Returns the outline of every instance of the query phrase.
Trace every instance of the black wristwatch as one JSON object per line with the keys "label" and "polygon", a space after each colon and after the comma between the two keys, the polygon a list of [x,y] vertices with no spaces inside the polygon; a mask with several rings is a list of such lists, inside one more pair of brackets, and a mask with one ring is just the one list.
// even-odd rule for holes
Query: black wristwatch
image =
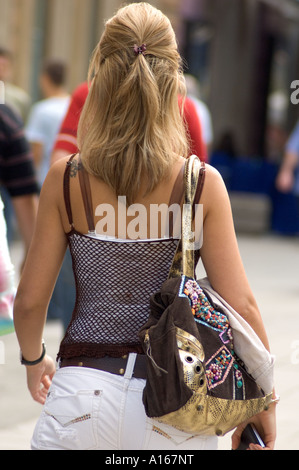
{"label": "black wristwatch", "polygon": [[33,366],[39,364],[43,359],[45,357],[46,351],[45,343],[43,341],[42,346],[43,350],[41,356],[37,360],[33,361],[27,361],[23,356],[21,351],[20,356],[21,364],[27,366]]}

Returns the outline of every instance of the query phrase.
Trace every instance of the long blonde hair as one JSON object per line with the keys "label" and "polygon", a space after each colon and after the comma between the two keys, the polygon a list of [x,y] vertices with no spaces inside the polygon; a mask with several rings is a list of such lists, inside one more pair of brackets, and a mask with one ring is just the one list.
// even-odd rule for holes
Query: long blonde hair
{"label": "long blonde hair", "polygon": [[[188,140],[181,109],[178,102],[178,94],[185,94],[181,62],[174,32],[168,18],[157,9],[146,3],[134,3],[120,9],[115,16],[106,23],[104,32],[91,60],[88,77],[90,89],[79,123],[78,140],[82,162],[87,171],[104,181],[114,190],[116,195],[126,196],[128,205],[134,201],[140,189],[141,177],[145,175],[147,179],[147,192],[152,191],[169,173],[174,161],[181,155],[188,156]],[[136,47],[146,44],[144,53],[136,53]]]}

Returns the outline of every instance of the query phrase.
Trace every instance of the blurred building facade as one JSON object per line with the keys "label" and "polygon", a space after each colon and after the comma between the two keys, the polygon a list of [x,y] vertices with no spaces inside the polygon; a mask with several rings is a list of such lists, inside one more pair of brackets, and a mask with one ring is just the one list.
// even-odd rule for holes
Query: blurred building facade
{"label": "blurred building facade", "polygon": [[180,34],[184,41],[182,46],[183,54],[189,65],[190,71],[200,79],[203,97],[208,103],[212,112],[216,140],[215,145],[220,147],[229,143],[238,155],[264,156],[275,160],[280,159],[286,138],[299,116],[298,107],[292,104],[290,98],[292,92],[291,83],[299,77],[299,1],[293,0],[185,0],[182,4],[183,30]]}
{"label": "blurred building facade", "polygon": [[[215,148],[228,145],[240,155],[268,155],[272,158],[279,158],[279,149],[283,147],[286,135],[290,131],[298,116],[298,108],[290,103],[291,83],[299,77],[299,2],[294,0],[155,0],[149,2],[162,10],[170,17],[178,38],[180,50],[187,64],[186,71],[196,76],[200,82],[201,97],[209,106],[213,119]],[[119,0],[0,0],[0,45],[8,47],[15,57],[13,82],[29,92],[34,102],[39,98],[38,73],[43,58],[54,58],[64,59],[69,67],[68,87],[71,92],[86,76],[90,55],[102,32],[105,19],[109,18],[123,2]]]}
{"label": "blurred building facade", "polygon": [[[8,48],[14,56],[14,74],[13,79],[14,83],[29,92],[35,101],[39,97],[38,82],[38,74],[43,59],[54,58],[65,60],[70,70],[68,81],[69,88],[73,89],[77,84],[86,79],[87,71],[90,55],[97,43],[103,30],[105,20],[111,17],[124,2],[120,0],[0,0],[0,46]],[[158,0],[149,2],[158,7],[165,7],[167,14],[176,22],[175,14],[179,1]],[[125,3],[133,3],[129,1]]]}

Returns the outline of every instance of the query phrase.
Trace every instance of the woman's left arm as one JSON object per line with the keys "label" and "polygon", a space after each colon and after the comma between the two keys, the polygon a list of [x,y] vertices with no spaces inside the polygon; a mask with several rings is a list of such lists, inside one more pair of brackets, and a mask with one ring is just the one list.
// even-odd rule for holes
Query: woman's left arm
{"label": "woman's left arm", "polygon": [[[23,358],[30,362],[35,361],[42,356],[42,341],[48,306],[63,259],[66,251],[67,243],[59,208],[61,204],[62,197],[64,160],[53,166],[49,172],[42,189],[40,198],[36,225],[33,237],[19,285],[14,305],[14,319],[15,329]],[[34,399],[39,402],[43,403],[52,378],[55,372],[55,364],[46,354],[44,359],[36,365],[26,365],[28,387]]]}
{"label": "woman's left arm", "polygon": [[[268,338],[258,306],[248,281],[240,254],[234,227],[233,218],[229,197],[223,181],[219,173],[207,164],[206,177],[202,200],[204,208],[203,243],[201,250],[201,256],[207,275],[212,286],[251,326],[268,350],[270,350]],[[263,411],[249,421],[254,422],[266,445],[266,449],[273,449],[276,437],[276,421],[275,404],[271,404],[268,411]],[[239,445],[241,434],[247,423],[242,423],[236,430],[232,437],[232,445],[234,449]],[[261,447],[249,446],[253,449]],[[275,398],[275,390],[272,394]]]}

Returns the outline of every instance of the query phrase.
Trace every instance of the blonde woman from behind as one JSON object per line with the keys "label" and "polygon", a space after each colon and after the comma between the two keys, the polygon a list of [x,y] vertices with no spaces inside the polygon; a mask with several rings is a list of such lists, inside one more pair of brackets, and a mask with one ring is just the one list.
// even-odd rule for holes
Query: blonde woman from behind
{"label": "blonde woman from behind", "polygon": [[[15,325],[27,374],[28,386],[33,398],[44,405],[32,439],[32,449],[92,449],[115,450],[166,449],[179,451],[189,449],[216,449],[217,437],[190,435],[146,417],[142,401],[146,374],[145,359],[137,333],[148,317],[150,295],[159,289],[166,278],[176,249],[178,236],[164,236],[165,219],[160,221],[154,238],[149,213],[154,205],[168,205],[182,185],[182,170],[185,158],[189,156],[188,141],[177,96],[183,93],[181,63],[174,32],[168,19],[158,10],[146,3],[135,3],[122,8],[107,22],[104,32],[92,58],[89,74],[90,91],[81,117],[78,134],[80,154],[60,161],[52,167],[43,186],[36,232],[15,300]],[[202,196],[204,242],[200,253],[212,284],[219,293],[232,292],[234,297],[225,299],[247,318],[264,343],[268,344],[260,315],[246,278],[236,243],[228,197],[220,175],[207,165],[205,184]],[[58,351],[59,367],[57,371],[42,342],[48,302],[68,243],[70,247],[77,286],[77,300],[71,321]],[[271,422],[264,426],[270,447],[275,433]],[[134,220],[136,205],[145,209]],[[114,222],[105,218],[108,212],[115,215]],[[135,221],[135,236],[128,236]],[[99,214],[99,207],[107,210]]]}

